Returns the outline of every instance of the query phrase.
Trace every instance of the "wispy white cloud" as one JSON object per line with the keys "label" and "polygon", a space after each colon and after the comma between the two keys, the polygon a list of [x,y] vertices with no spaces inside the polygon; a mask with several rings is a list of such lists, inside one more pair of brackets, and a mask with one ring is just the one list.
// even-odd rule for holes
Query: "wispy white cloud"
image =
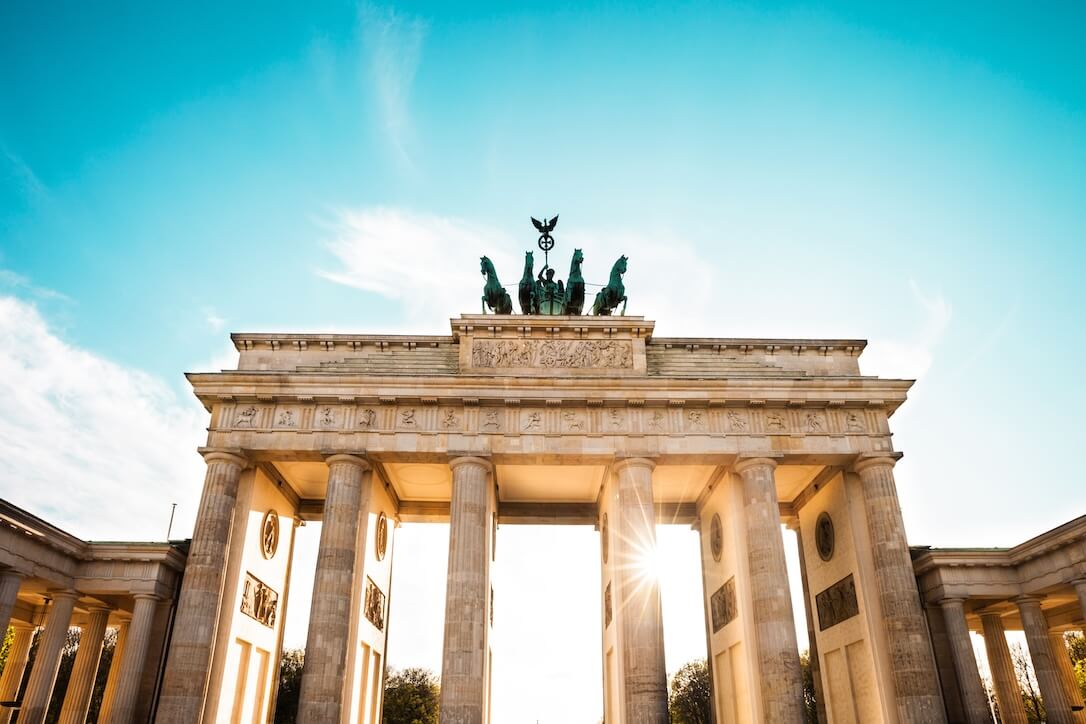
{"label": "wispy white cloud", "polygon": [[205,438],[206,415],[196,402],[183,403],[162,381],[137,370],[129,369],[68,343],[55,334],[33,305],[6,295],[0,303],[0,395],[0,496],[79,536],[100,539],[162,539],[166,533],[171,501],[179,504],[174,536],[189,535],[203,477],[203,463],[194,450]]}
{"label": "wispy white cloud", "polygon": [[58,291],[33,284],[28,278],[11,270],[0,268],[0,288],[3,288],[28,294],[37,298],[49,300],[72,301],[68,296]]}
{"label": "wispy white cloud", "polygon": [[210,329],[217,332],[222,330],[226,324],[226,320],[218,314],[214,308],[206,305],[202,310],[204,320]]}
{"label": "wispy white cloud", "polygon": [[372,87],[384,131],[400,162],[409,170],[414,168],[410,150],[413,128],[409,109],[410,90],[421,59],[427,24],[421,19],[409,17],[390,8],[363,3],[358,14],[364,54],[364,81],[367,88]]}
{"label": "wispy white cloud", "polygon": [[909,286],[913,301],[922,310],[923,318],[918,330],[907,337],[901,338],[878,337],[872,338],[862,360],[862,368],[865,373],[890,378],[917,379],[927,372],[934,360],[936,348],[943,338],[951,322],[952,306],[938,293],[930,294],[923,291],[915,280],[909,280]]}
{"label": "wispy white cloud", "polygon": [[30,202],[37,203],[48,200],[50,195],[48,189],[29,165],[4,142],[0,140],[0,154],[6,161],[6,166],[11,177],[15,180],[16,184]]}

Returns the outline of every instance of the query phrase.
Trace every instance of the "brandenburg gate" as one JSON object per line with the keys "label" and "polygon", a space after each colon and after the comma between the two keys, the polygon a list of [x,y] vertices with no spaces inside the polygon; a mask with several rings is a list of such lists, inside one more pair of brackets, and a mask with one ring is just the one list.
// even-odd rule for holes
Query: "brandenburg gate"
{"label": "brandenburg gate", "polygon": [[668,713],[659,589],[638,562],[654,550],[656,522],[688,522],[700,532],[706,636],[717,722],[803,722],[801,676],[781,524],[797,531],[803,565],[803,588],[819,682],[831,721],[937,722],[946,720],[938,676],[897,499],[889,418],[905,399],[911,382],[863,376],[857,363],[866,343],[854,340],[672,338],[655,336],[653,322],[637,316],[479,315],[453,318],[449,335],[235,334],[238,369],[188,377],[210,416],[204,490],[184,576],[156,718],[157,722],[265,721],[274,706],[276,661],[291,581],[290,550],[300,521],[322,520],[299,711],[301,722],[378,722],[380,715],[393,552],[399,522],[448,521],[450,529],[441,695],[442,722],[490,722],[491,649],[492,613],[503,597],[490,583],[499,524],[594,524],[599,532],[604,711],[606,722],[667,722]]}

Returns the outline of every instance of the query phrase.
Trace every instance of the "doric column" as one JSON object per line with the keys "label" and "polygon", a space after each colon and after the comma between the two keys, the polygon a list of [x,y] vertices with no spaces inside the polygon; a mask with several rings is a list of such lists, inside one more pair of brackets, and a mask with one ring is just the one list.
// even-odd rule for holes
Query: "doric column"
{"label": "doric column", "polygon": [[968,724],[991,724],[993,720],[978,668],[964,611],[964,598],[947,598],[939,602],[943,613],[946,630],[962,697],[962,705]]}
{"label": "doric column", "polygon": [[141,683],[156,610],[159,598],[149,594],[135,594],[135,599],[132,618],[129,625],[112,703],[106,724],[133,724],[136,716]]}
{"label": "doric column", "polygon": [[[1076,579],[1072,584],[1077,595],[1080,609],[1080,617],[1086,622],[1086,579]],[[1086,634],[1086,626],[1084,626],[1083,633]]]}
{"label": "doric column", "polygon": [[25,575],[13,569],[6,569],[0,572],[0,635],[7,630],[22,581]]}
{"label": "doric column", "polygon": [[992,677],[1001,720],[1005,724],[1029,724],[1025,710],[1021,692],[1006,638],[1001,615],[996,612],[984,612],[981,616],[986,653]]}
{"label": "doric column", "polygon": [[75,604],[79,596],[75,590],[49,591],[52,598],[52,604],[48,614],[44,630],[39,641],[35,659],[27,685],[18,719],[20,724],[41,724],[45,719],[59,667],[61,654],[70,624]]}
{"label": "doric column", "polygon": [[809,660],[816,700],[816,716],[818,724],[827,724],[828,720],[820,669],[820,660],[818,654],[813,614],[810,603],[810,595],[802,533],[798,516],[794,516],[788,522],[788,527],[795,532],[799,558],[804,606],[809,642]]}
{"label": "doric column", "polygon": [[240,476],[247,463],[240,455],[224,451],[206,450],[204,456],[207,466],[203,492],[187,559],[156,721],[162,724],[191,724],[201,719],[220,609],[224,573],[226,569]]}
{"label": "doric column", "polygon": [[[29,652],[35,629],[32,625],[19,621],[15,621],[10,624],[14,629],[14,634],[0,682],[0,701],[12,701],[16,700],[25,671]],[[8,724],[14,710],[7,708],[0,708],[0,724]]]}
{"label": "doric column", "polygon": [[645,562],[655,557],[656,543],[652,473],[656,463],[644,458],[630,458],[619,461],[613,468],[617,478],[618,527],[614,549],[617,584],[617,605],[622,610],[618,620],[621,625],[625,707],[626,719],[631,722],[668,722],[666,676],[659,582]]}
{"label": "doric column", "polygon": [[59,719],[59,724],[84,724],[86,719],[97,673],[106,629],[111,608],[103,607],[94,607],[89,610],[87,624],[82,628],[74,664],[68,683]]}
{"label": "doric column", "polygon": [[448,569],[441,682],[441,720],[443,724],[478,724],[487,722],[487,660],[489,653],[489,625],[488,616],[491,521],[491,464],[484,459],[469,456],[455,458],[450,463],[452,475]]}
{"label": "doric column", "polygon": [[1074,720],[1060,680],[1058,668],[1051,649],[1047,622],[1041,609],[1039,599],[1032,596],[1023,596],[1016,599],[1034,671],[1041,693],[1049,724],[1073,724]]}
{"label": "doric column", "polygon": [[113,653],[99,714],[99,722],[108,722],[113,700],[115,695],[125,649],[129,621],[122,621],[117,627]]}
{"label": "doric column", "polygon": [[802,682],[789,585],[780,525],[780,514],[774,475],[776,462],[768,458],[746,458],[736,463],[734,470],[741,478],[755,642],[760,669],[758,675],[765,721],[779,723],[804,722]]}
{"label": "doric column", "polygon": [[344,675],[350,642],[351,596],[354,576],[359,519],[362,501],[363,476],[370,473],[370,465],[358,456],[338,454],[328,457],[329,475],[313,588],[307,641],[298,711],[298,723],[339,722],[344,689]]}
{"label": "doric column", "polygon": [[929,724],[946,721],[937,671],[923,614],[907,542],[893,474],[894,458],[888,455],[860,459],[853,468],[861,479],[864,503],[884,627],[886,632],[899,718],[902,724]]}
{"label": "doric column", "polygon": [[1065,694],[1072,709],[1074,720],[1079,723],[1086,722],[1086,713],[1081,692],[1077,683],[1067,646],[1062,633],[1049,632],[1050,646]]}

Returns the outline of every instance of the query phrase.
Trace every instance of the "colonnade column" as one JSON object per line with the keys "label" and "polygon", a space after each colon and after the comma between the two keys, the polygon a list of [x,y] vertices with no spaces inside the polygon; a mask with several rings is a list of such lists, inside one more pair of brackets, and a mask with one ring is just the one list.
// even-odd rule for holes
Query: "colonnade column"
{"label": "colonnade column", "polygon": [[1001,615],[996,612],[981,613],[981,619],[986,652],[1001,720],[1005,724],[1029,724],[1016,674],[1007,641]]}
{"label": "colonnade column", "polygon": [[617,604],[622,613],[616,618],[621,626],[626,720],[633,722],[668,722],[668,716],[662,614],[658,581],[645,564],[654,557],[656,547],[655,514],[652,479],[655,462],[644,458],[630,458],[619,461],[614,467],[617,483],[618,529],[614,549],[617,584]]}
{"label": "colonnade column", "polygon": [[1050,645],[1048,625],[1040,606],[1040,600],[1032,596],[1023,596],[1014,600],[1018,606],[1026,640],[1034,670],[1044,704],[1048,723],[1053,724],[1073,724],[1074,720],[1063,687]]}
{"label": "colonnade column", "polygon": [[7,569],[0,572],[0,635],[4,635],[8,627],[22,581],[25,575],[13,569]]}
{"label": "colonnade column", "polygon": [[121,664],[126,648],[126,643],[129,621],[122,621],[117,627],[113,653],[99,714],[99,722],[108,722],[120,674]]}
{"label": "colonnade column", "polygon": [[137,711],[138,699],[145,666],[147,653],[159,598],[149,594],[136,594],[132,618],[129,624],[117,679],[116,687],[106,724],[133,724]]}
{"label": "colonnade column", "polygon": [[89,610],[87,624],[82,627],[75,660],[68,684],[59,718],[60,724],[84,724],[88,712],[102,650],[102,646],[111,609],[104,607],[96,607]]}
{"label": "colonnade column", "polygon": [[79,594],[75,590],[49,591],[52,598],[52,605],[48,614],[44,630],[39,640],[36,656],[27,685],[18,719],[20,724],[41,724],[45,719],[58,672],[62,649],[64,645],[74,609]]}
{"label": "colonnade column", "polygon": [[191,724],[201,720],[215,639],[240,478],[247,462],[241,455],[221,450],[203,450],[207,471],[193,536],[187,559],[156,720],[162,724]]}
{"label": "colonnade column", "polygon": [[765,721],[785,723],[804,721],[802,682],[787,570],[780,526],[780,513],[774,474],[777,462],[768,458],[746,458],[736,463],[734,470],[741,478],[755,642],[760,670],[758,675]]}
{"label": "colonnade column", "polygon": [[[35,629],[32,625],[17,621],[13,621],[14,634],[0,682],[0,701],[14,701],[18,695],[19,689],[22,682]],[[8,724],[14,710],[7,708],[0,708],[0,724]]]}
{"label": "colonnade column", "polygon": [[860,477],[877,587],[888,645],[899,718],[902,724],[927,724],[946,721],[938,676],[911,560],[893,474],[894,456],[884,455],[860,459],[854,466],[854,470]]}
{"label": "colonnade column", "polygon": [[[1076,579],[1072,584],[1076,592],[1078,598],[1081,618],[1086,622],[1086,579]],[[1086,625],[1084,625],[1083,634],[1086,635]]]}
{"label": "colonnade column", "polygon": [[828,720],[820,668],[820,660],[818,655],[816,631],[810,601],[810,596],[802,534],[798,515],[788,521],[788,527],[795,532],[797,544],[802,584],[802,589],[809,644],[809,664],[811,671],[816,700],[816,717],[818,724],[826,724]]}
{"label": "colonnade column", "polygon": [[980,676],[964,611],[964,598],[947,598],[939,602],[943,614],[955,669],[962,697],[962,704],[968,724],[991,724],[993,720],[991,712]]}
{"label": "colonnade column", "polygon": [[442,724],[479,724],[489,721],[489,681],[487,676],[489,652],[489,566],[491,559],[491,517],[494,511],[490,462],[482,458],[466,456],[451,460],[452,476],[447,590],[445,612],[440,716]]}
{"label": "colonnade column", "polygon": [[1074,720],[1080,724],[1086,723],[1086,713],[1081,692],[1079,688],[1071,662],[1070,656],[1062,633],[1050,632],[1049,637],[1056,667],[1066,696],[1071,707]]}
{"label": "colonnade column", "polygon": [[329,475],[313,587],[311,608],[298,711],[298,722],[302,724],[340,721],[344,686],[344,675],[350,643],[349,639],[355,562],[364,475],[371,474],[369,464],[363,459],[354,455],[336,454],[328,457]]}

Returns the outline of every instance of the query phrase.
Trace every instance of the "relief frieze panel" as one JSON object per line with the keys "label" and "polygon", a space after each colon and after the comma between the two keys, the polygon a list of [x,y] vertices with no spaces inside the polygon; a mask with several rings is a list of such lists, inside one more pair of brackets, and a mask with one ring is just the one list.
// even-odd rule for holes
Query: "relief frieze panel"
{"label": "relief frieze panel", "polygon": [[735,580],[733,576],[712,594],[710,603],[713,632],[717,632],[737,617],[737,605]]}
{"label": "relief frieze panel", "polygon": [[477,339],[472,342],[472,366],[479,368],[568,368],[627,369],[633,367],[633,348],[631,342],[622,340],[597,340]]}
{"label": "relief frieze panel", "polygon": [[278,593],[247,571],[240,606],[241,612],[266,626],[274,628],[277,616]]}
{"label": "relief frieze panel", "polygon": [[858,615],[859,611],[855,583],[851,573],[847,576],[816,595],[816,605],[820,631],[824,631],[829,628]]}

